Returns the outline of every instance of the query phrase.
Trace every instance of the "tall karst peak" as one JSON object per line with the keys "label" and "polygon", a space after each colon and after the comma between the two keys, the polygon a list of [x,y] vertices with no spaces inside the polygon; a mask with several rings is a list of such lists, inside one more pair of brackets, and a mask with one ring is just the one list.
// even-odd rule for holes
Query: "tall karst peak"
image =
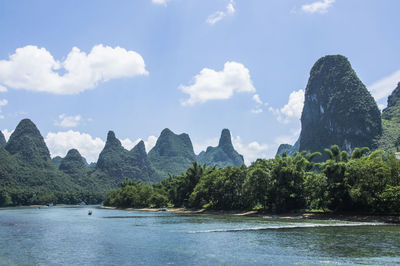
{"label": "tall karst peak", "polygon": [[229,129],[223,129],[221,133],[221,135],[219,141],[218,147],[224,148],[228,148],[233,147],[231,139],[231,135]]}
{"label": "tall karst peak", "polygon": [[27,119],[22,119],[14,131],[11,135],[9,140],[4,148],[11,154],[17,154],[29,162],[36,164],[41,164],[45,161],[50,163],[50,154],[48,149],[40,132],[36,126],[31,120]]}
{"label": "tall karst peak", "polygon": [[142,156],[147,155],[146,152],[145,145],[143,140],[141,140],[131,149],[130,153],[135,154],[142,155],[144,155]]}
{"label": "tall karst peak", "polygon": [[145,182],[151,182],[158,181],[159,179],[154,170],[147,159],[147,155],[145,151],[144,144],[139,142],[131,151],[128,151],[122,146],[120,141],[116,137],[113,131],[109,131],[107,135],[107,140],[104,148],[100,154],[97,162],[96,167],[108,175],[117,184],[127,178],[136,179]]}
{"label": "tall karst peak", "polygon": [[186,170],[191,164],[191,162],[196,160],[196,156],[193,150],[193,146],[191,141],[189,135],[184,133],[179,135],[175,134],[171,130],[166,128],[161,133],[157,141],[155,146],[149,151],[148,156],[149,159],[160,175],[164,178],[168,176],[168,173],[174,174],[178,174]]}
{"label": "tall karst peak", "polygon": [[221,136],[217,147],[208,147],[206,151],[199,154],[197,158],[200,163],[205,163],[208,165],[216,165],[220,167],[224,167],[228,165],[238,166],[243,164],[244,162],[243,156],[238,153],[234,148],[232,144],[230,131],[227,129],[222,129]]}
{"label": "tall karst peak", "polygon": [[318,60],[311,69],[310,76],[305,93],[305,100],[301,120],[302,128],[300,140],[300,151],[304,150],[312,152],[320,151],[337,143],[341,149],[351,152],[355,147],[367,147],[374,148],[374,140],[381,136],[382,130],[380,112],[374,99],[364,85],[357,76],[346,57],[339,55],[329,55]]}

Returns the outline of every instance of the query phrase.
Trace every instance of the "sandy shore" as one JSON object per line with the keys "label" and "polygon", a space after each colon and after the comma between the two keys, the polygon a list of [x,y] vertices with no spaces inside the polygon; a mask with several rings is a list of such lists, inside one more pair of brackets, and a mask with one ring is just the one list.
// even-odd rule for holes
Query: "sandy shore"
{"label": "sandy shore", "polygon": [[[161,212],[175,213],[184,214],[205,214],[226,215],[241,216],[260,217],[268,219],[305,219],[328,220],[340,220],[344,221],[365,222],[379,222],[395,224],[400,224],[400,216],[390,215],[370,215],[347,213],[313,213],[309,212],[299,213],[274,214],[257,211],[222,211],[199,209],[171,208],[127,208],[122,210],[138,211]],[[101,208],[110,209],[118,209],[113,207],[105,207],[107,206]]]}

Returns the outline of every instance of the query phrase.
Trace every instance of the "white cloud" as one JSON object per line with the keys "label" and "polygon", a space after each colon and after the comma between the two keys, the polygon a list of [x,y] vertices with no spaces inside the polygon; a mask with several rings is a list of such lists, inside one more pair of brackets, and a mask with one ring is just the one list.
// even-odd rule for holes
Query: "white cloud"
{"label": "white cloud", "polygon": [[261,100],[259,95],[258,94],[254,94],[253,96],[253,100],[258,104],[262,105],[263,103]]}
{"label": "white cloud", "polygon": [[3,92],[7,92],[8,91],[6,87],[0,85],[0,92],[2,93]]}
{"label": "white cloud", "polygon": [[392,93],[392,92],[400,81],[400,69],[392,74],[377,81],[369,86],[368,87],[368,88],[372,95],[375,99],[377,101],[381,100],[385,98]]}
{"label": "white cloud", "polygon": [[145,139],[144,141],[147,153],[148,152],[155,146],[155,145],[157,141],[157,137],[153,136],[149,136],[146,141]]}
{"label": "white cloud", "polygon": [[[142,139],[140,139],[140,138],[135,141],[133,141],[128,138],[121,140],[121,143],[124,148],[128,150],[130,150],[139,143]],[[155,146],[157,139],[158,138],[154,136],[150,136],[146,139],[148,140],[143,140],[145,145],[146,151],[147,152],[148,152]]]}
{"label": "white cloud", "polygon": [[254,108],[250,111],[254,114],[259,114],[263,112],[263,108],[264,106],[268,106],[268,103],[265,103],[263,102],[258,94],[254,94],[252,98],[253,100],[256,104],[255,108]]}
{"label": "white cloud", "polygon": [[305,91],[300,89],[301,90],[295,91],[294,91],[289,95],[289,99],[287,104],[283,107],[279,109],[278,107],[277,109],[270,107],[269,109],[277,118],[277,120],[283,123],[287,123],[292,120],[295,119],[300,119],[304,103]]}
{"label": "white cloud", "polygon": [[67,116],[66,114],[62,114],[58,116],[60,121],[56,121],[55,124],[55,125],[66,128],[77,127],[81,121],[82,119],[81,115],[71,116]]}
{"label": "white cloud", "polygon": [[3,129],[2,132],[6,140],[7,141],[8,141],[11,135],[14,131],[15,130],[10,131],[7,129]]}
{"label": "white cloud", "polygon": [[200,73],[194,77],[194,85],[186,86],[181,85],[179,88],[185,93],[190,95],[189,99],[182,101],[182,105],[193,105],[197,103],[203,103],[210,100],[222,100],[231,98],[235,92],[255,92],[250,76],[249,71],[243,64],[235,62],[226,62],[222,71],[217,71],[207,68],[202,69]]}
{"label": "white cloud", "polygon": [[152,3],[155,4],[162,5],[166,6],[168,1],[170,0],[152,0]]}
{"label": "white cloud", "polygon": [[3,99],[1,100],[0,101],[0,107],[4,106],[8,104],[8,100],[4,99]]}
{"label": "white cloud", "polygon": [[218,145],[219,138],[211,138],[209,139],[208,139],[200,141],[193,141],[193,147],[195,154],[198,154],[203,151],[206,151],[207,147],[211,146],[214,147]]}
{"label": "white cloud", "polygon": [[301,6],[302,11],[306,12],[307,13],[318,13],[322,14],[327,13],[328,9],[334,4],[335,0],[325,0],[321,1],[317,1],[310,4],[304,5]]}
{"label": "white cloud", "polygon": [[[112,79],[115,79],[140,75],[147,75],[144,61],[141,55],[133,51],[129,51],[123,48],[119,47],[114,48],[100,44],[93,47],[89,54],[81,51],[77,47],[73,47],[71,51],[67,56],[65,60],[61,62],[54,59],[50,52],[44,48],[40,48],[31,45],[16,49],[15,53],[9,56],[9,60],[0,60],[0,83],[10,88],[57,94],[77,94],[86,90],[95,88],[101,82],[106,82]],[[56,71],[62,71],[66,73],[61,75]]]}
{"label": "white cloud", "polygon": [[259,158],[265,158],[267,157],[267,153],[271,147],[267,144],[263,144],[256,141],[251,142],[246,144],[242,142],[240,136],[239,136],[232,138],[232,142],[234,146],[234,147],[238,152],[238,153],[243,155],[245,162],[246,165],[248,165],[252,162]]}
{"label": "white cloud", "polygon": [[298,139],[301,132],[301,128],[297,129],[291,129],[291,134],[289,135],[282,135],[276,138],[275,140],[275,144],[279,145],[282,144],[288,144],[293,145]]}
{"label": "white cloud", "polygon": [[263,112],[263,109],[261,108],[254,108],[256,109],[252,109],[251,112],[255,114],[259,114]]}
{"label": "white cloud", "polygon": [[[4,99],[0,100],[0,113],[2,112],[2,107],[8,104],[8,100],[7,99]],[[0,119],[4,119],[5,117],[4,115],[0,114],[0,118]]]}
{"label": "white cloud", "polygon": [[230,0],[226,7],[226,10],[224,11],[218,11],[214,13],[207,18],[206,22],[212,25],[218,22],[228,15],[232,15],[235,13],[234,2],[233,0]]}
{"label": "white cloud", "polygon": [[76,131],[68,130],[70,131],[60,132],[55,133],[49,132],[46,137],[45,141],[50,151],[52,157],[57,156],[64,157],[70,149],[74,148],[78,150],[81,154],[89,162],[96,162],[99,154],[104,147],[105,143],[102,139],[93,137],[86,133],[81,133]]}

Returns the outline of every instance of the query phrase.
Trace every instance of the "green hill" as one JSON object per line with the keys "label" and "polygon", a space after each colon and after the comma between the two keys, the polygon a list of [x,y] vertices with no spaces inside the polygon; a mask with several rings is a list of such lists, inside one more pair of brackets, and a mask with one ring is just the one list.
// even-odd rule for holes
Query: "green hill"
{"label": "green hill", "polygon": [[167,178],[169,173],[174,174],[179,174],[185,171],[191,164],[191,162],[196,161],[196,156],[193,150],[192,142],[187,134],[183,134],[177,135],[170,130],[166,128],[161,133],[155,145],[152,150],[148,153],[149,160],[159,174],[161,178]]}
{"label": "green hill", "polygon": [[100,154],[95,168],[101,171],[108,176],[109,183],[113,186],[118,186],[121,182],[127,178],[139,180],[140,181],[149,183],[159,181],[155,171],[147,158],[143,142],[139,142],[130,152],[124,149],[119,140],[115,136],[114,131],[108,131],[107,140],[104,148]]}
{"label": "green hill", "polygon": [[383,132],[382,137],[378,140],[377,144],[379,148],[384,150],[389,153],[397,152],[400,151],[400,82],[392,93],[388,98],[388,104],[386,108],[382,112],[382,122]]}

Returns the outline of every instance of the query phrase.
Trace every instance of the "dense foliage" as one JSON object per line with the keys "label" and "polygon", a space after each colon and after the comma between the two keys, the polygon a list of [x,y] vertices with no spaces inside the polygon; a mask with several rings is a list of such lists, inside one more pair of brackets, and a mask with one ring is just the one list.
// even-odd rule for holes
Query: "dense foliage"
{"label": "dense foliage", "polygon": [[298,211],[308,209],[329,211],[348,211],[368,213],[400,213],[400,161],[393,156],[384,159],[382,151],[369,152],[369,148],[355,149],[350,156],[346,151],[341,151],[337,145],[333,145],[330,149],[325,149],[325,153],[328,158],[324,163],[314,163],[315,159],[321,153],[296,153],[292,156],[282,155],[269,160],[258,159],[249,166],[228,166],[224,168],[209,167],[193,162],[186,172],[179,175],[171,176],[157,184],[151,186],[132,181],[125,181],[120,189],[111,190],[107,195],[105,203],[111,206],[128,207],[152,207],[165,205],[178,207],[203,208],[222,210],[247,209],[261,209],[271,212],[277,212]]}
{"label": "dense foliage", "polygon": [[56,168],[50,158],[50,154],[41,134],[32,121],[28,119],[24,119],[18,125],[4,148],[0,148],[0,206],[40,204],[57,203],[66,203],[75,204],[84,201],[88,203],[100,203],[106,191],[110,189],[109,183],[104,183],[97,179],[87,174],[89,169],[84,165],[80,155],[76,150],[70,151],[66,157],[60,161],[60,165],[63,165],[62,170]]}

